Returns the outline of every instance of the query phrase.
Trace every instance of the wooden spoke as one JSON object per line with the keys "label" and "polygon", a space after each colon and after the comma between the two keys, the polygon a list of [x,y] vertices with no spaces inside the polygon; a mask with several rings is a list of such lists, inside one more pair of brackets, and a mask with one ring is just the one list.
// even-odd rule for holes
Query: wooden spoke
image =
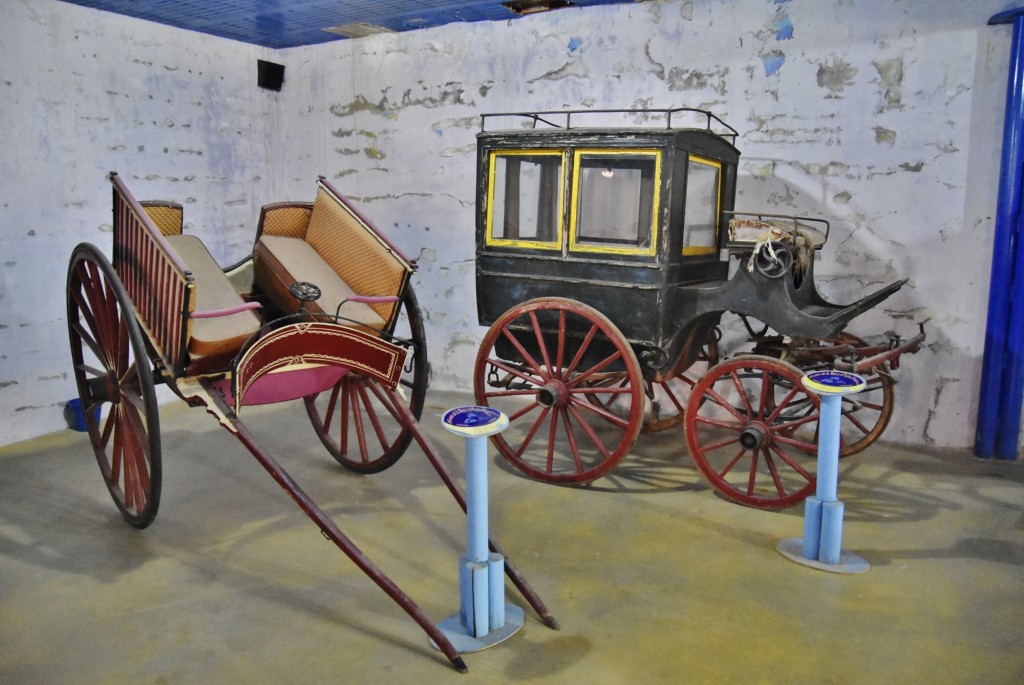
{"label": "wooden spoke", "polygon": [[798,459],[808,459],[806,454],[794,455],[788,447],[803,448],[808,444],[792,435],[794,425],[817,423],[818,398],[805,390],[800,382],[803,373],[788,363],[767,357],[743,356],[716,365],[695,385],[686,410],[685,432],[689,449],[698,467],[716,489],[730,499],[757,508],[783,508],[798,503],[814,490],[814,476]]}
{"label": "wooden spoke", "polygon": [[67,277],[67,318],[74,373],[92,447],[108,490],[123,518],[134,527],[144,528],[154,520],[159,506],[162,477],[160,453],[159,422],[151,361],[131,303],[115,271],[103,254],[91,245],[82,243],[73,252]]}
{"label": "wooden spoke", "polygon": [[489,329],[479,349],[474,375],[475,402],[498,409],[510,417],[509,429],[491,438],[500,453],[521,472],[543,481],[557,483],[585,483],[605,475],[628,452],[642,424],[643,382],[635,355],[622,334],[606,317],[587,305],[561,298],[547,298],[523,303],[504,313]]}
{"label": "wooden spoke", "polygon": [[[400,414],[373,379],[349,372],[330,390],[303,399],[312,424],[326,449],[340,464],[356,472],[367,473],[379,472],[393,465],[404,453],[413,439],[412,432],[405,426]],[[422,413],[429,381],[429,370],[422,314],[411,286],[407,286],[402,298],[394,335],[398,339],[410,342],[405,371],[399,382],[413,414],[418,420]]]}

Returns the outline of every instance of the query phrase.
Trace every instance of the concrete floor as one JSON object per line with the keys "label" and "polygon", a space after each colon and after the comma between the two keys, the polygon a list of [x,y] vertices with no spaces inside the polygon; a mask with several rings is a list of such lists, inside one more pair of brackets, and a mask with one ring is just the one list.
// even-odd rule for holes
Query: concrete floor
{"label": "concrete floor", "polygon": [[[802,506],[776,514],[745,508],[719,498],[692,467],[677,434],[643,436],[613,476],[585,488],[556,487],[530,481],[491,461],[491,531],[562,624],[552,632],[528,610],[524,629],[503,644],[466,656],[469,674],[456,673],[415,624],[322,536],[236,440],[203,411],[178,402],[161,410],[165,481],[160,515],[149,529],[138,532],[122,523],[103,485],[84,434],[66,431],[0,450],[0,683],[539,683],[1019,683],[1024,680],[1024,468],[1012,463],[978,462],[965,453],[938,455],[877,445],[843,462],[840,496],[847,503],[843,546],[870,561],[871,571],[858,577],[822,572],[793,563],[775,551],[779,540],[802,535]],[[383,474],[361,477],[345,472],[322,450],[298,404],[247,410],[249,425],[327,512],[437,622],[458,610],[457,558],[465,546],[464,517],[416,447]],[[444,409],[466,403],[467,397],[431,394],[423,422],[445,460],[462,475],[462,446],[438,425]],[[526,607],[510,585],[508,599]]]}

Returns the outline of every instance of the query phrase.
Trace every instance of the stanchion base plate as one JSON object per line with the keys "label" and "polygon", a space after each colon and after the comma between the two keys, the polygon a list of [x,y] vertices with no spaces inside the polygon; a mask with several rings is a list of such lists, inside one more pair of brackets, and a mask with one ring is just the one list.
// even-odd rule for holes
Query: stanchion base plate
{"label": "stanchion base plate", "polygon": [[870,564],[863,558],[851,552],[841,550],[838,564],[828,564],[815,559],[808,559],[803,556],[803,540],[798,538],[789,538],[778,542],[777,549],[781,555],[795,562],[819,570],[835,573],[853,575],[867,573],[870,569]]}
{"label": "stanchion base plate", "polygon": [[[456,613],[440,622],[438,626],[459,653],[470,653],[480,651],[488,648],[506,640],[514,634],[524,625],[525,617],[523,609],[511,604],[505,604],[505,624],[479,638],[470,635],[467,629],[462,623],[460,614]],[[431,640],[431,646],[437,649],[437,645]]]}

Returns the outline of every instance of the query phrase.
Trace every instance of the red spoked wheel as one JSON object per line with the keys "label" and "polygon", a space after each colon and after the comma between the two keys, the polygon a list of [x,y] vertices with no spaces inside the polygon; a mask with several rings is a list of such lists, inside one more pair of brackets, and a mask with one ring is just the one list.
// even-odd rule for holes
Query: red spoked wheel
{"label": "red spoked wheel", "polygon": [[[383,471],[398,461],[412,441],[412,433],[402,422],[400,414],[376,380],[350,372],[330,390],[304,398],[306,409],[313,426],[325,447],[338,462],[351,470],[362,473],[373,473]],[[405,288],[394,333],[395,338],[410,342],[404,370],[398,391],[405,399],[417,420],[421,415],[429,382],[429,370],[422,314],[411,285]]]}
{"label": "red spoked wheel", "polygon": [[[891,419],[895,404],[895,382],[888,364],[884,363],[874,369],[861,373],[867,386],[860,393],[843,396],[841,405],[840,438],[840,458],[850,456],[864,450],[881,436]],[[831,366],[819,362],[820,356],[816,351],[820,349],[848,345],[854,348],[864,348],[868,345],[863,339],[844,331],[831,338],[814,341],[805,346],[783,352],[781,357],[808,371]],[[801,427],[800,434],[803,439],[817,444],[817,422]]]}
{"label": "red spoked wheel", "polygon": [[[503,411],[510,419],[510,428],[491,438],[501,454],[518,469],[536,479],[553,483],[586,483],[607,474],[626,453],[637,437],[643,420],[643,380],[632,348],[617,327],[596,309],[575,301],[561,298],[543,298],[522,303],[504,313],[487,331],[477,357],[474,376],[475,402]],[[619,375],[619,381],[609,384],[601,380],[605,374]]]}
{"label": "red spoked wheel", "polygon": [[734,358],[714,366],[694,387],[686,411],[685,428],[688,447],[698,467],[716,489],[730,499],[757,508],[784,508],[800,502],[813,491],[815,484],[814,468],[806,454],[816,452],[815,445],[801,437],[800,427],[818,424],[819,399],[803,387],[801,380],[803,373],[793,365],[772,358],[752,355]]}
{"label": "red spoked wheel", "polygon": [[685,420],[685,409],[696,383],[708,370],[719,362],[719,355],[717,331],[712,331],[701,349],[699,356],[693,364],[664,381],[648,381],[648,394],[653,397],[650,413],[645,416],[643,428],[644,432],[661,432],[683,424]]}
{"label": "red spoked wheel", "polygon": [[863,375],[866,385],[864,390],[854,395],[844,396],[842,403],[841,435],[839,457],[846,457],[863,451],[881,436],[890,421],[894,409],[895,393],[894,388],[895,382],[886,363],[871,373]]}
{"label": "red spoked wheel", "polygon": [[90,440],[107,487],[124,520],[136,528],[145,528],[155,519],[159,505],[162,478],[159,421],[151,362],[129,299],[113,267],[103,254],[91,244],[82,244],[75,248],[70,261],[67,280],[67,319],[74,374]]}
{"label": "red spoked wheel", "polygon": [[[718,362],[718,343],[714,332],[712,331],[693,364],[675,373],[671,377],[660,380],[645,380],[646,407],[643,416],[642,431],[650,433],[664,431],[682,424],[685,418],[685,407],[693,387],[708,369]],[[617,373],[599,374],[591,384],[595,387],[627,387],[629,380],[625,371]],[[624,401],[621,395],[615,395],[608,398],[612,405],[606,408],[614,410],[616,404]],[[601,398],[597,396],[587,396],[591,401],[598,402]]]}

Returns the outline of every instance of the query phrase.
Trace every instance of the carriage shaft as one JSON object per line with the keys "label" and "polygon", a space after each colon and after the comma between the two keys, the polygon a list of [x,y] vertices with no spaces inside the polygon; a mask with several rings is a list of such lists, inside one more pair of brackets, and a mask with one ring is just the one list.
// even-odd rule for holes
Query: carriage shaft
{"label": "carriage shaft", "polygon": [[[463,511],[468,513],[466,495],[455,481],[451,473],[440,459],[409,409],[391,388],[385,388],[393,405],[400,415],[403,423],[409,430],[427,458]],[[491,551],[504,557],[504,566],[506,574],[521,594],[530,604],[547,626],[553,629],[559,629],[559,624],[544,603],[503,551],[493,539],[489,539],[488,544]]]}
{"label": "carriage shaft", "polygon": [[870,371],[887,362],[893,369],[898,368],[900,356],[905,353],[917,353],[926,338],[922,323],[920,333],[909,341],[886,351],[868,358],[849,362],[838,360],[834,362],[835,368],[856,373]]}
{"label": "carriage shaft", "polygon": [[202,384],[222,415],[227,417],[231,425],[231,431],[280,486],[284,489],[308,517],[316,523],[323,534],[340,549],[423,629],[458,671],[464,672],[469,669],[452,644],[440,629],[406,593],[377,567],[338,527],[301,488],[281,465],[263,449],[249,430],[237,417],[220,394],[206,379]]}

